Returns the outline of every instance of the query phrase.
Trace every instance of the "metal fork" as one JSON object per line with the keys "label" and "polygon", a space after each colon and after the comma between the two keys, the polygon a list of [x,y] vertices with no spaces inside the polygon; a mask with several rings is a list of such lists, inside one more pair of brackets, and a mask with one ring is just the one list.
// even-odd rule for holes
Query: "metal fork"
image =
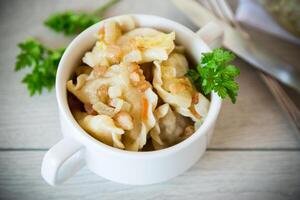
{"label": "metal fork", "polygon": [[[296,105],[294,103],[289,97],[277,80],[266,74],[262,72],[258,72],[262,79],[264,81],[279,104],[288,115],[293,122],[297,129],[300,130],[300,112]],[[248,33],[242,29],[237,20],[235,19],[234,14],[231,8],[228,4],[226,0],[200,0],[200,3],[207,8],[212,12],[221,20],[225,22],[233,27],[246,39],[250,39],[250,37]]]}

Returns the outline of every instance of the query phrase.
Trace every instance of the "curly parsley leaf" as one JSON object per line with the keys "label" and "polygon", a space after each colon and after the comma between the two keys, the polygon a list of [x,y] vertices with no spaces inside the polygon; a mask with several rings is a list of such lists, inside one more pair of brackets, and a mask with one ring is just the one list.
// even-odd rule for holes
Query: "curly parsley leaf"
{"label": "curly parsley leaf", "polygon": [[90,26],[102,20],[103,13],[108,9],[119,1],[120,0],[112,0],[102,6],[93,13],[76,12],[72,11],[68,11],[51,15],[44,23],[46,26],[53,30],[57,32],[62,32],[66,35],[71,35],[76,34],[81,32]]}
{"label": "curly parsley leaf", "polygon": [[19,44],[20,52],[17,58],[15,69],[15,71],[19,71],[25,68],[31,68],[32,70],[23,78],[22,82],[27,85],[27,87],[31,96],[37,93],[41,94],[44,87],[50,91],[53,87],[55,83],[56,72],[60,60],[65,49],[60,49],[52,50],[45,47],[37,41],[33,39],[29,39],[24,42]]}
{"label": "curly parsley leaf", "polygon": [[235,78],[240,74],[240,70],[235,66],[228,63],[235,59],[235,55],[231,52],[221,48],[217,48],[211,52],[202,54],[201,62],[197,65],[196,69],[191,69],[187,72],[186,76],[188,76],[198,90],[203,92],[204,94],[208,94],[213,91],[217,93],[222,99],[226,98],[227,96],[231,99],[232,103],[236,103],[236,98],[238,94],[239,86],[237,82],[235,82]]}
{"label": "curly parsley leaf", "polygon": [[57,32],[62,32],[66,35],[70,35],[75,34],[80,32],[99,21],[101,19],[96,16],[84,13],[76,13],[72,11],[65,11],[67,12],[55,14],[49,17],[44,23],[47,26]]}

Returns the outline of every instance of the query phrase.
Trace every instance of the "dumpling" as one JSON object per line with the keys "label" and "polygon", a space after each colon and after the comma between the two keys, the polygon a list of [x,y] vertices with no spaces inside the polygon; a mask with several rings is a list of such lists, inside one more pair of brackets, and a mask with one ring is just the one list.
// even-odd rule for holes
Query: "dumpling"
{"label": "dumpling", "polygon": [[[89,103],[94,105],[100,101],[106,104],[110,97],[109,95],[113,95],[112,99],[122,95],[125,90],[130,83],[129,80],[129,73],[127,69],[119,65],[113,65],[108,68],[102,67],[97,67],[88,75],[82,74],[77,77],[76,85],[71,79],[67,83],[67,89],[77,97],[81,102],[85,103]],[[106,68],[102,71],[98,70],[98,68]]]}
{"label": "dumpling", "polygon": [[151,84],[146,80],[141,69],[137,64],[123,63],[119,65],[114,65],[110,67],[100,76],[94,71],[89,75],[83,74],[77,77],[77,82],[75,85],[72,80],[67,82],[67,88],[72,93],[83,103],[91,104],[93,109],[100,115],[104,115],[110,117],[117,122],[116,115],[121,112],[126,113],[130,116],[130,120],[132,121],[133,127],[129,129],[124,128],[117,123],[116,125],[122,128],[125,132],[122,141],[124,138],[124,144],[126,149],[136,151],[142,148],[145,144],[147,139],[147,135],[149,131],[155,124],[155,120],[153,112],[157,104],[158,97],[152,90]]}
{"label": "dumpling", "polygon": [[176,53],[172,53],[167,60],[163,62],[164,65],[162,69],[163,69],[163,74],[164,74],[166,78],[179,78],[184,77],[188,70],[189,69],[188,64],[186,57],[182,54]]}
{"label": "dumpling", "polygon": [[121,49],[117,45],[111,44],[109,45],[102,41],[97,41],[91,52],[87,52],[83,58],[83,62],[90,66],[91,67],[99,66],[103,66],[107,67],[113,64],[116,64],[120,62],[122,57],[122,53]]}
{"label": "dumpling", "polygon": [[182,46],[178,45],[180,46],[175,46],[174,51],[172,52],[184,54],[185,52],[185,48],[186,47]]}
{"label": "dumpling", "polygon": [[69,80],[67,83],[67,87],[68,91],[75,95],[81,102],[85,104],[86,103],[94,104],[101,100],[100,99],[100,98],[97,93],[99,93],[97,91],[103,85],[104,85],[103,81],[93,81],[95,80],[89,78],[90,76],[86,74],[80,74],[76,79],[76,84],[73,83],[73,80]]}
{"label": "dumpling", "polygon": [[121,48],[124,54],[123,61],[126,62],[133,62],[140,63],[151,62],[155,60],[167,60],[169,54],[171,53],[175,46],[174,42],[175,38],[175,33],[173,32],[167,34],[156,30],[151,28],[137,28],[123,35],[118,39],[117,43]]}
{"label": "dumpling", "polygon": [[104,23],[104,24],[100,29],[98,33],[98,40],[95,45],[91,52],[86,53],[83,58],[83,62],[91,67],[100,66],[105,66],[107,67],[113,64],[119,64],[122,58],[122,51],[120,47],[116,45],[116,42],[122,34],[122,32],[126,32],[131,30],[135,28],[135,23],[132,17],[128,16],[120,16],[114,20],[110,20]]}
{"label": "dumpling", "polygon": [[174,107],[176,111],[184,116],[192,118],[193,121],[202,121],[206,116],[208,111],[209,105],[209,101],[201,93],[197,92],[188,78],[184,76],[188,69],[188,63],[184,55],[176,53],[172,53],[167,60],[162,62],[154,61],[155,68],[154,69],[153,85],[160,97],[167,103]]}
{"label": "dumpling", "polygon": [[191,120],[187,119],[189,118],[184,117],[177,113],[172,110],[169,104],[163,104],[156,109],[154,113],[156,119],[156,123],[152,130],[150,131],[150,135],[152,139],[152,143],[155,149],[160,149],[168,147],[173,145],[181,141],[182,139],[187,137],[191,135],[194,131]]}
{"label": "dumpling", "polygon": [[106,21],[100,28],[98,32],[98,39],[99,41],[103,41],[107,44],[114,44],[122,34],[123,33],[127,32],[135,28],[136,26],[136,24],[134,20],[131,16],[125,15],[124,16],[120,16],[114,19]]}
{"label": "dumpling", "polygon": [[[104,26],[103,39],[106,44],[115,44],[118,38],[122,35],[122,31],[120,27],[116,21],[115,20],[111,20],[104,23]],[[100,31],[99,36],[101,33]]]}
{"label": "dumpling", "polygon": [[82,74],[86,74],[89,75],[92,71],[94,69],[88,66],[84,65],[82,66],[78,66],[80,67],[76,68],[75,73],[76,76],[78,76]]}
{"label": "dumpling", "polygon": [[77,121],[82,128],[89,133],[94,137],[100,141],[108,145],[116,147],[122,149],[124,149],[124,145],[121,140],[121,138],[125,131],[122,129],[117,127],[114,122],[113,119],[108,116],[104,115],[94,115],[96,116],[89,115],[85,113],[77,111],[74,111],[74,116]]}
{"label": "dumpling", "polygon": [[208,99],[200,93],[199,92],[195,92],[197,93],[194,93],[191,106],[189,108],[183,107],[177,107],[176,110],[179,113],[184,116],[189,117],[194,121],[198,123],[199,126],[203,121],[207,115],[209,109],[210,103]]}
{"label": "dumpling", "polygon": [[127,32],[133,30],[136,26],[136,24],[134,20],[131,16],[127,15],[122,15],[124,16],[120,16],[114,19],[117,21],[117,22],[119,26],[123,32]]}
{"label": "dumpling", "polygon": [[126,131],[123,138],[125,149],[135,151],[137,151],[143,147],[146,143],[147,139],[147,135],[149,131],[155,124],[155,120],[153,112],[157,104],[158,97],[153,91],[149,82],[145,80],[145,78],[141,69],[138,64],[121,63],[119,67],[114,70],[121,70],[123,75],[121,77],[117,77],[113,74],[108,76],[116,77],[115,80],[115,84],[121,84],[124,91],[122,94],[122,98],[131,105],[129,113],[133,120],[133,129]]}
{"label": "dumpling", "polygon": [[[191,97],[192,87],[187,78],[183,76],[178,78],[176,75],[178,68],[181,72],[179,73],[182,74],[187,70],[187,63],[183,62],[184,65],[179,65],[179,67],[173,63],[174,57],[178,54],[171,54],[168,60],[163,62],[154,61],[154,66],[155,64],[153,75],[153,86],[157,91],[159,95],[165,102],[170,104],[176,107],[180,106],[184,107],[188,107],[191,105],[192,95]],[[185,59],[184,56],[181,57]]]}
{"label": "dumpling", "polygon": [[[133,118],[133,122],[134,128],[131,130],[126,132],[124,136],[124,140],[125,148],[128,150],[136,151],[142,148],[146,143],[147,139],[147,135],[149,131],[155,124],[155,118],[153,112],[156,107],[158,99],[157,95],[153,91],[149,83],[147,84],[149,88],[145,88],[144,83],[147,83],[144,76],[140,74],[140,81],[137,83],[135,83],[136,79],[134,77],[134,82],[131,75],[136,73],[136,71],[131,71],[129,76],[131,83],[127,90],[124,94],[124,99],[129,102],[132,106],[131,107],[131,111],[130,113]],[[141,69],[139,68],[136,70],[138,71]]]}

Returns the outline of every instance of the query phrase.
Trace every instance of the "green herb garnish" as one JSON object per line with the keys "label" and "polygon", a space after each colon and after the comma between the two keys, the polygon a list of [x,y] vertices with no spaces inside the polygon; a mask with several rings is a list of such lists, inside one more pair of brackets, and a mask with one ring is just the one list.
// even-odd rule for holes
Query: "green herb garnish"
{"label": "green herb garnish", "polygon": [[190,69],[186,74],[190,79],[198,90],[202,92],[206,95],[213,91],[217,93],[222,99],[226,98],[228,95],[232,102],[232,103],[236,103],[236,98],[238,94],[239,86],[237,82],[235,82],[235,78],[240,74],[240,70],[235,66],[228,63],[235,59],[235,55],[231,52],[221,48],[218,48],[209,53],[203,53],[200,63],[197,65],[196,69]]}
{"label": "green herb garnish", "polygon": [[92,13],[88,13],[69,11],[64,12],[51,15],[44,23],[45,25],[51,29],[52,29],[57,32],[62,32],[66,35],[70,35],[77,34],[84,30],[90,26],[102,20],[104,12],[119,1],[120,0],[111,0]]}
{"label": "green herb garnish", "polygon": [[[37,93],[40,94],[45,87],[49,91],[54,87],[55,81],[56,73],[59,62],[65,49],[64,48],[58,49],[51,49],[47,48],[40,43],[34,39],[29,39],[17,45],[21,51],[17,57],[15,71],[19,71],[25,68],[30,68],[32,69],[30,73],[26,74],[22,81],[27,87],[31,96]],[[70,35],[78,33],[82,31],[88,27],[101,20],[105,11],[118,2],[120,0],[111,0],[105,4],[91,14],[80,12],[82,13],[76,13],[72,11],[68,11],[63,13],[55,14],[49,17],[44,23],[47,26],[57,32],[62,32],[66,35]]]}
{"label": "green herb garnish", "polygon": [[25,68],[30,68],[32,69],[30,73],[26,74],[22,81],[27,87],[31,96],[37,93],[41,94],[43,87],[50,91],[53,87],[55,83],[56,72],[59,62],[64,51],[64,49],[59,49],[53,50],[45,47],[37,41],[33,39],[29,39],[24,42],[17,45],[21,51],[17,57],[16,65],[15,67],[15,71],[21,70]]}

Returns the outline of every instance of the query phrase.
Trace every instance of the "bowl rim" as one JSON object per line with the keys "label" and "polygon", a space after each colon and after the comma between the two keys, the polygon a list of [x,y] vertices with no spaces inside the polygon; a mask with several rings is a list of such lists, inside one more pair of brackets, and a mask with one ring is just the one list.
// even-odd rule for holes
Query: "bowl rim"
{"label": "bowl rim", "polygon": [[82,32],[77,36],[73,39],[66,49],[59,63],[56,80],[56,97],[59,109],[60,116],[67,120],[67,123],[74,128],[70,131],[78,143],[82,143],[86,148],[91,149],[105,151],[111,154],[119,156],[129,156],[137,158],[146,159],[160,156],[164,156],[178,152],[182,149],[186,148],[192,143],[204,135],[213,128],[214,123],[217,119],[221,106],[221,99],[215,92],[211,93],[211,99],[209,108],[207,116],[200,127],[196,131],[196,132],[186,139],[175,145],[159,150],[141,152],[129,151],[116,148],[108,145],[99,141],[83,130],[72,115],[70,108],[67,102],[67,93],[66,84],[62,80],[62,76],[64,69],[64,64],[71,54],[73,49],[81,43],[85,38],[95,34],[95,30],[98,30],[101,25],[107,21],[114,19],[121,16],[130,16],[137,19],[141,20],[149,18],[153,20],[158,22],[163,21],[170,24],[170,26],[176,26],[191,35],[192,39],[202,43],[208,49],[210,49],[197,34],[186,27],[178,23],[168,19],[161,17],[153,15],[137,14],[127,14],[125,15],[121,15],[108,18],[97,23],[91,26]]}

